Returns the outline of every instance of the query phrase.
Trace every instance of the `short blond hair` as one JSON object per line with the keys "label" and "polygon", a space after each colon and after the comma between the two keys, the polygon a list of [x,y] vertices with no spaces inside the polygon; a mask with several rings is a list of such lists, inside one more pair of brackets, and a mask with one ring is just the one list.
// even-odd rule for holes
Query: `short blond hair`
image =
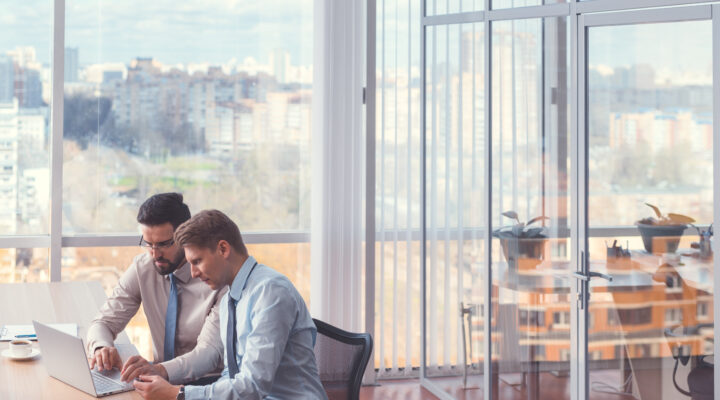
{"label": "short blond hair", "polygon": [[203,210],[192,217],[177,228],[174,234],[175,242],[182,246],[191,245],[215,250],[220,240],[225,240],[239,253],[243,255],[248,255],[247,249],[243,242],[241,234],[238,227],[229,217],[219,210]]}

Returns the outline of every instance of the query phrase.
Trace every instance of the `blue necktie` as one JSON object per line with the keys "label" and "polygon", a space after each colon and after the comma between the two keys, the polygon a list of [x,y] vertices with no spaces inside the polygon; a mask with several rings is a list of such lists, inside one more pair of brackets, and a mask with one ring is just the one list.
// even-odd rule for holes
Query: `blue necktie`
{"label": "blue necktie", "polygon": [[164,353],[164,362],[175,358],[175,340],[177,320],[178,308],[177,288],[175,282],[174,274],[170,273],[170,291],[166,315],[165,328]]}
{"label": "blue necktie", "polygon": [[236,356],[236,344],[237,340],[236,321],[236,301],[228,294],[228,319],[226,341],[226,354],[229,376],[231,380],[239,371]]}

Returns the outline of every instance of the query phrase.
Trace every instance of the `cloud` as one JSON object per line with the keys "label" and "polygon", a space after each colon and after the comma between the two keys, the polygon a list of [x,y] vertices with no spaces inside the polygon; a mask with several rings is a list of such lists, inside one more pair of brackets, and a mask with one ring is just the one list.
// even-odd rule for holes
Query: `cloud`
{"label": "cloud", "polygon": [[[80,63],[99,62],[128,62],[136,56],[151,56],[167,64],[198,62],[221,63],[232,57],[240,59],[251,56],[263,61],[272,48],[284,48],[291,52],[293,60],[306,59],[312,48],[313,0],[266,0],[262,2],[246,0],[199,0],[179,2],[175,0],[130,0],[120,1],[98,0],[66,0],[66,45],[80,48]],[[20,6],[13,6],[0,17],[0,33],[12,32],[13,39],[0,35],[0,51],[5,51],[19,45],[49,48],[51,43],[52,3],[46,0],[27,0]],[[44,24],[48,29],[38,30]]]}

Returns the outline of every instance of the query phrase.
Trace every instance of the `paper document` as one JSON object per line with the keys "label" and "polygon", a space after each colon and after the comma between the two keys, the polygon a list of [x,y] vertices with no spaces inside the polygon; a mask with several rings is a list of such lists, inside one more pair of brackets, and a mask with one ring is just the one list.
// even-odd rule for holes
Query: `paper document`
{"label": "paper document", "polygon": [[[32,324],[26,325],[6,325],[0,328],[0,342],[5,341],[10,341],[19,338],[36,341],[37,337],[35,334],[34,328]],[[78,325],[74,323],[61,323],[59,324],[47,324],[53,328],[59,330],[70,335],[77,336],[78,329]]]}

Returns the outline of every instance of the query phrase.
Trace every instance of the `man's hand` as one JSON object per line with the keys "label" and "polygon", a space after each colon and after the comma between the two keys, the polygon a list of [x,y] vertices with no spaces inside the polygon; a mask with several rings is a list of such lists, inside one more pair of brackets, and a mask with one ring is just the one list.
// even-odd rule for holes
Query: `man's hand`
{"label": "man's hand", "polygon": [[160,376],[154,375],[140,375],[137,380],[133,381],[133,385],[138,393],[146,400],[172,400],[176,399],[181,386],[175,386],[170,384]]}
{"label": "man's hand", "polygon": [[128,359],[122,367],[121,375],[122,381],[128,382],[141,375],[158,375],[167,380],[169,379],[167,372],[163,366],[158,364],[152,364],[139,355],[134,355]]}
{"label": "man's hand", "polygon": [[89,365],[92,370],[97,364],[98,371],[109,370],[116,368],[120,369],[122,366],[122,361],[116,348],[114,347],[102,347],[97,349],[96,349],[92,357],[89,358]]}

